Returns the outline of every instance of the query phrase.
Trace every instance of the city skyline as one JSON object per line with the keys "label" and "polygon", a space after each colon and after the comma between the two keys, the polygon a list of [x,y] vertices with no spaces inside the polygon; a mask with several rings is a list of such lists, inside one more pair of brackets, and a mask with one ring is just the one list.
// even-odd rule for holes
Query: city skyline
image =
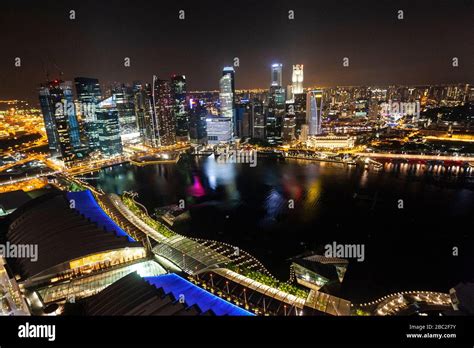
{"label": "city skyline", "polygon": [[[391,336],[404,340],[467,341],[466,324],[474,312],[474,195],[474,77],[472,31],[474,0],[321,1],[211,1],[139,2],[131,0],[18,1],[1,6],[0,85],[0,317],[5,316],[6,332],[21,342],[37,336],[34,330],[45,329],[44,339],[55,342],[70,338],[64,329],[88,317],[102,317],[105,324],[125,315],[132,318],[122,325],[145,339],[167,329],[155,319],[164,316],[260,316],[263,324],[272,326],[266,317],[291,317],[280,331],[275,324],[267,336],[305,336],[311,343]],[[318,331],[308,335],[296,317],[304,316]],[[75,340],[82,341],[104,325],[94,325]],[[248,339],[230,320],[219,322]],[[150,333],[142,324],[154,317]],[[74,323],[65,320],[55,321],[55,317],[74,317]],[[215,334],[227,336],[220,343],[231,336],[224,328]],[[205,324],[204,334],[219,326]],[[97,338],[112,342],[116,334]],[[199,334],[183,339],[198,342]],[[191,319],[190,328],[201,325]],[[182,321],[165,320],[175,326]]]}

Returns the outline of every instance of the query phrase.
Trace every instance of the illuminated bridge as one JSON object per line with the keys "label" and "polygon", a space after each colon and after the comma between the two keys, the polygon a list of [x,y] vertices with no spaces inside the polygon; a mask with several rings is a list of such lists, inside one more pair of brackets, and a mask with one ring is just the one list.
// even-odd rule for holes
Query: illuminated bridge
{"label": "illuminated bridge", "polygon": [[[201,273],[212,269],[231,265],[237,267],[243,267],[250,270],[258,271],[267,275],[272,276],[268,270],[255,258],[248,253],[234,246],[223,242],[185,237],[177,234],[162,224],[162,228],[174,236],[167,237],[152,227],[147,224],[139,217],[132,212],[122,201],[119,196],[113,194],[108,195],[101,195],[98,199],[107,213],[112,215],[122,225],[132,230],[134,236],[138,236],[140,233],[158,244],[151,246],[153,253],[170,261],[183,271],[191,275]],[[145,238],[137,238],[143,241]]]}
{"label": "illuminated bridge", "polygon": [[359,304],[354,306],[374,315],[381,316],[387,316],[404,314],[409,314],[409,312],[436,310],[444,310],[451,309],[452,307],[451,299],[449,294],[429,291],[404,291],[402,292],[394,293],[370,302]]}
{"label": "illuminated bridge", "polygon": [[398,159],[407,160],[430,161],[436,161],[459,162],[463,163],[466,162],[472,165],[474,164],[474,157],[470,156],[453,156],[423,155],[407,154],[385,153],[372,153],[362,152],[364,153],[359,153],[353,154],[357,156],[370,158],[375,159]]}
{"label": "illuminated bridge", "polygon": [[172,237],[153,248],[153,252],[157,255],[163,257],[172,262],[185,272],[192,275],[194,274],[198,274],[211,268],[222,267],[231,262],[231,260],[209,248],[197,242],[182,236],[177,235]]}
{"label": "illuminated bridge", "polygon": [[247,269],[261,272],[271,276],[271,275],[260,262],[249,254],[237,248],[225,243],[198,239],[192,239],[177,235],[162,242],[153,248],[153,252],[157,255],[163,257],[172,262],[185,272],[191,275],[199,274],[210,270],[227,266],[244,267]]}

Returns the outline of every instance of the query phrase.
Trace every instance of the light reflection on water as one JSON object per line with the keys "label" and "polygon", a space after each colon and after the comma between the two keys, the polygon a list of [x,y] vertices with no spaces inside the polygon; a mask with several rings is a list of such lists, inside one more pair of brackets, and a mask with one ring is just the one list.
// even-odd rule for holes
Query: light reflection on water
{"label": "light reflection on water", "polygon": [[275,189],[271,189],[264,201],[264,206],[266,213],[264,219],[268,222],[273,222],[281,213],[288,203],[288,201]]}
{"label": "light reflection on water", "polygon": [[205,160],[203,167],[203,173],[205,177],[210,178],[209,183],[211,189],[216,190],[220,186],[225,188],[226,196],[228,200],[239,200],[240,196],[239,192],[236,186],[236,164],[230,163],[225,164],[219,163],[218,164],[212,155]]}

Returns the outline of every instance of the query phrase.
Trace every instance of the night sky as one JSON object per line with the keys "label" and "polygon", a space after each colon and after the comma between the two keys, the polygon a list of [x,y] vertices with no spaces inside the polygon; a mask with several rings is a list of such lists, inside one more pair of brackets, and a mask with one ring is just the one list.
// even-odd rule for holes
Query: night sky
{"label": "night sky", "polygon": [[[270,82],[270,64],[276,62],[284,63],[284,85],[289,84],[292,64],[304,64],[305,86],[409,84],[430,84],[463,82],[474,83],[474,0],[366,1],[348,0],[306,1],[270,0],[250,1],[155,1],[119,0],[85,1],[17,0],[1,2],[0,8],[0,99],[15,98],[37,102],[37,86],[46,79],[46,70],[53,79],[62,71],[64,80],[70,80],[77,76],[96,77],[102,82],[139,80],[148,82],[154,74],[166,79],[173,73],[186,74],[189,90],[217,89],[222,67],[232,63],[233,57],[240,58],[240,66],[236,71],[236,88],[268,87]],[[342,65],[342,57],[350,57],[350,66],[346,69]],[[14,66],[14,57],[22,57],[22,66],[18,68]],[[452,57],[459,57],[459,68],[452,68]],[[124,57],[131,57],[131,67],[127,68],[123,65]],[[397,20],[398,9],[404,10],[405,20]],[[295,20],[288,20],[288,10],[295,10]],[[76,20],[69,20],[70,9],[76,10]],[[185,20],[178,20],[179,9],[185,10]]]}

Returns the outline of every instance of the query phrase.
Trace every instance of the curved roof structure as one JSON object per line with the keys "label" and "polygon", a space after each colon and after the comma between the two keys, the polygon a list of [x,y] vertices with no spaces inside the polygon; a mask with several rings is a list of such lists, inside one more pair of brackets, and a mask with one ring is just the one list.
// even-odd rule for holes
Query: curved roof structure
{"label": "curved roof structure", "polygon": [[[30,258],[9,258],[8,262],[14,271],[24,279],[38,275],[51,268],[76,259],[96,253],[114,250],[129,247],[141,247],[140,243],[132,242],[116,227],[106,221],[105,215],[98,206],[96,202],[87,198],[88,193],[74,196],[79,200],[75,210],[70,208],[70,203],[64,193],[59,192],[38,197],[23,206],[14,213],[6,236],[9,244],[38,245],[38,256],[36,261]],[[81,215],[81,210],[86,213]]]}
{"label": "curved roof structure", "polygon": [[175,298],[179,298],[183,294],[185,302],[189,305],[197,305],[203,312],[211,310],[218,316],[226,315],[239,316],[248,316],[253,314],[219,297],[212,294],[206,290],[202,289],[183,278],[175,274],[169,274],[153,277],[145,277],[144,279],[157,288],[162,288],[167,293],[172,293]]}
{"label": "curved roof structure", "polygon": [[[123,277],[94,296],[84,299],[78,303],[77,313],[90,316],[118,315],[147,316],[153,315],[170,316],[223,315],[252,315],[252,314],[215,296],[174,274],[143,278],[134,272]],[[69,308],[64,315],[68,315]]]}
{"label": "curved roof structure", "polygon": [[190,306],[177,300],[172,294],[166,294],[162,289],[158,289],[148,283],[135,272],[120,279],[92,297],[86,298],[69,308],[65,309],[64,315],[69,315],[71,310],[83,315],[90,316],[180,316],[215,315],[211,312],[204,313],[196,306]]}
{"label": "curved roof structure", "polygon": [[102,209],[94,198],[90,190],[84,190],[86,191],[72,192],[68,192],[67,197],[69,201],[73,200],[76,211],[77,210],[83,215],[87,218],[96,223],[99,227],[111,232],[115,233],[119,236],[125,236],[130,242],[135,240],[132,238],[117,225]]}

